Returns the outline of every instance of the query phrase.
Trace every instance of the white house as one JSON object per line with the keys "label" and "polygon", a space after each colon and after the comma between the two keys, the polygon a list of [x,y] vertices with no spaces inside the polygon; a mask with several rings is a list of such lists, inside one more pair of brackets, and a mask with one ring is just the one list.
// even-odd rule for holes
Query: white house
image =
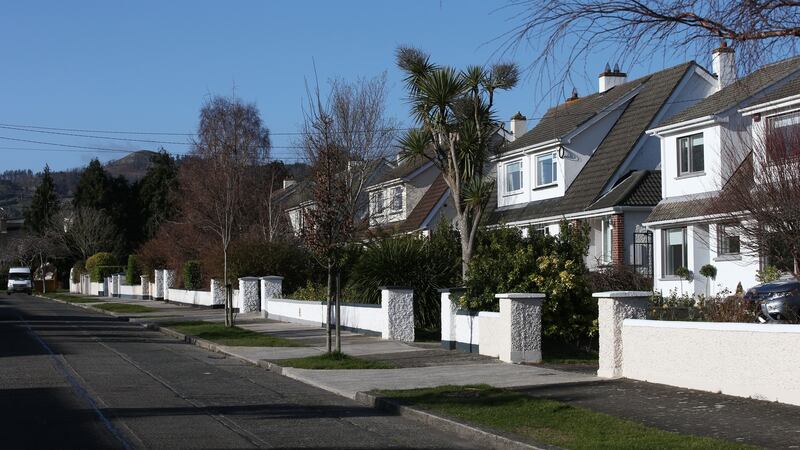
{"label": "white house", "polygon": [[532,226],[553,234],[557,233],[561,219],[586,221],[590,228],[590,248],[586,263],[592,268],[607,264],[635,264],[650,272],[650,246],[636,247],[634,233],[661,198],[660,144],[657,138],[648,135],[644,132],[664,119],[681,111],[714,92],[717,81],[706,70],[692,61],[629,81],[618,68],[605,70],[599,77],[599,92],[583,97],[573,96],[564,103],[551,108],[531,131],[526,131],[526,120],[520,114],[512,118],[511,130],[516,138],[496,157],[497,192],[496,208],[490,216],[489,223],[525,227]]}
{"label": "white house", "polygon": [[[751,153],[764,150],[755,143],[764,142],[765,127],[796,126],[800,123],[800,58],[792,58],[760,68],[742,79],[737,79],[733,51],[724,46],[714,51],[712,60],[717,79],[716,92],[689,108],[663,121],[647,133],[660,139],[662,166],[661,201],[646,220],[646,226],[654,232],[655,289],[665,294],[672,291],[687,295],[716,294],[726,290],[734,292],[739,284],[745,289],[757,284],[756,275],[764,263],[763,258],[755,252],[737,230],[737,223],[731,219],[737,211],[726,211],[724,195],[734,181],[753,181],[753,170],[758,170],[759,155]],[[717,269],[716,279],[708,279],[700,274],[701,267],[710,264]],[[681,266],[691,273],[688,280],[678,276]]]}

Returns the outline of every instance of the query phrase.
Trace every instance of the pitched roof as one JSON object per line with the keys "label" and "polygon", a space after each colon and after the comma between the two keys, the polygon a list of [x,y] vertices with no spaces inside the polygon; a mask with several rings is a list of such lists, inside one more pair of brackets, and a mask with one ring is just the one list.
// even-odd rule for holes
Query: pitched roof
{"label": "pitched roof", "polygon": [[785,78],[800,68],[800,57],[794,57],[773,64],[767,65],[738,80],[686,109],[662,121],[658,126],[665,126],[720,113],[743,102],[749,97],[759,93],[767,87]]}
{"label": "pitched roof", "polygon": [[488,219],[490,223],[513,222],[555,216],[583,211],[591,207],[602,193],[605,187],[647,130],[680,81],[694,63],[689,62],[651,74],[640,79],[641,89],[626,106],[621,115],[562,197],[499,208],[492,212]]}
{"label": "pitched roof", "polygon": [[631,173],[619,182],[606,194],[591,205],[588,209],[592,210],[616,206],[655,206],[661,199],[661,175],[660,171],[654,170],[639,170]]}
{"label": "pitched roof", "polygon": [[[391,169],[387,171],[379,177],[371,185],[379,184],[396,179],[401,179],[410,175],[431,161],[424,157],[417,157],[415,158],[406,160],[398,164]],[[432,157],[432,153],[428,155]]]}
{"label": "pitched roof", "polygon": [[549,109],[534,128],[503,147],[502,151],[505,152],[562,137],[572,131],[639,86],[650,77],[644,77],[617,86],[602,93],[597,93],[558,105]]}
{"label": "pitched roof", "polygon": [[748,105],[754,105],[766,103],[782,99],[800,94],[800,76],[799,76],[792,79],[776,89],[763,95],[757,97],[748,102]]}

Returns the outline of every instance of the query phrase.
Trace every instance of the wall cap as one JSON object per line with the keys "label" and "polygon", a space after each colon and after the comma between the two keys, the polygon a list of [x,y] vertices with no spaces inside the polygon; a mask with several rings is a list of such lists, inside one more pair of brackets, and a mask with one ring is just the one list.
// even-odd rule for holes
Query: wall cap
{"label": "wall cap", "polygon": [[401,286],[379,286],[380,291],[381,290],[385,290],[406,291],[413,291],[413,289],[407,287]]}
{"label": "wall cap", "polygon": [[678,321],[644,320],[645,319],[625,319],[622,326],[637,327],[662,328],[677,329],[690,329],[738,332],[775,333],[791,333],[800,334],[800,325],[788,324],[735,323],[733,322],[700,322]]}
{"label": "wall cap", "polygon": [[547,296],[543,293],[501,293],[495,295],[495,298],[500,299],[543,299]]}
{"label": "wall cap", "polygon": [[646,291],[609,291],[605,292],[592,293],[592,297],[597,298],[639,298],[644,297],[648,298],[652,296],[654,292]]}
{"label": "wall cap", "polygon": [[466,292],[466,288],[464,287],[454,287],[452,288],[445,288],[437,289],[437,292],[442,293],[459,293]]}
{"label": "wall cap", "polygon": [[281,281],[285,278],[281,276],[263,276],[259,278],[262,280],[269,281]]}
{"label": "wall cap", "polygon": [[255,277],[249,276],[251,277],[240,277],[239,280],[242,281],[258,281],[259,279],[259,277]]}

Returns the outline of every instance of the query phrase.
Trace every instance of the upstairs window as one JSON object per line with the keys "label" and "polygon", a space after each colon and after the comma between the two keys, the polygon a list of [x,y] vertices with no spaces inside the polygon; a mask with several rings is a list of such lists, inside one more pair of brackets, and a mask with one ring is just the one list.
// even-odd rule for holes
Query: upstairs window
{"label": "upstairs window", "polygon": [[391,210],[394,212],[403,211],[403,189],[400,185],[392,189]]}
{"label": "upstairs window", "polygon": [[557,158],[555,153],[538,156],[536,160],[537,169],[536,184],[537,187],[550,185],[557,183],[558,179],[557,162]]}
{"label": "upstairs window", "polygon": [[686,228],[673,228],[662,231],[663,246],[662,244],[663,254],[663,269],[662,271],[664,276],[675,276],[678,268],[682,267],[686,268],[687,259]]}
{"label": "upstairs window", "polygon": [[519,191],[522,189],[522,161],[516,161],[514,162],[508,163],[505,165],[506,187],[506,193],[509,193]]}
{"label": "upstairs window", "polygon": [[703,133],[690,136],[678,138],[677,144],[678,150],[678,175],[680,176],[704,172],[704,150]]}
{"label": "upstairs window", "polygon": [[720,225],[717,227],[718,235],[718,255],[738,255],[740,252],[740,236],[735,227],[728,225]]}
{"label": "upstairs window", "polygon": [[374,192],[372,196],[372,213],[375,215],[383,213],[384,206],[383,191],[379,190]]}
{"label": "upstairs window", "polygon": [[766,144],[767,158],[771,161],[800,156],[800,111],[769,117],[767,120],[767,129]]}

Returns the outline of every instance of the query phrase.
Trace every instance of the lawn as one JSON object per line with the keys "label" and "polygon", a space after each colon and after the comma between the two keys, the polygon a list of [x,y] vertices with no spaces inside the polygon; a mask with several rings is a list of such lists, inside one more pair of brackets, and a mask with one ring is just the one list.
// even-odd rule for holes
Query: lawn
{"label": "lawn", "polygon": [[156,312],[159,310],[154,308],[135,304],[117,303],[102,303],[104,304],[92,305],[96,308],[111,312],[120,313],[143,313]]}
{"label": "lawn", "polygon": [[160,324],[163,326],[170,328],[182,333],[211,341],[222,345],[233,346],[268,347],[299,347],[303,345],[294,341],[248,330],[238,327],[226,327],[221,323],[215,323],[199,321],[188,321],[186,322],[173,322]]}
{"label": "lawn", "polygon": [[660,448],[683,449],[731,449],[752,448],[738,444],[710,438],[685,435],[663,431],[627,420],[552,400],[535,398],[524,394],[482,385],[472,386],[444,386],[436,388],[398,391],[377,391],[379,395],[395,399],[405,404],[463,420],[474,424],[512,433],[532,440],[537,443],[553,445],[568,449],[647,449]]}
{"label": "lawn", "polygon": [[308,369],[320,369],[324,370],[341,369],[390,369],[396,366],[385,362],[368,360],[347,355],[343,353],[333,353],[294,359],[279,360],[278,364],[285,367],[290,367]]}
{"label": "lawn", "polygon": [[87,297],[79,296],[74,295],[60,292],[48,292],[40,295],[51,298],[72,303],[100,303],[104,301],[104,300],[96,298]]}

